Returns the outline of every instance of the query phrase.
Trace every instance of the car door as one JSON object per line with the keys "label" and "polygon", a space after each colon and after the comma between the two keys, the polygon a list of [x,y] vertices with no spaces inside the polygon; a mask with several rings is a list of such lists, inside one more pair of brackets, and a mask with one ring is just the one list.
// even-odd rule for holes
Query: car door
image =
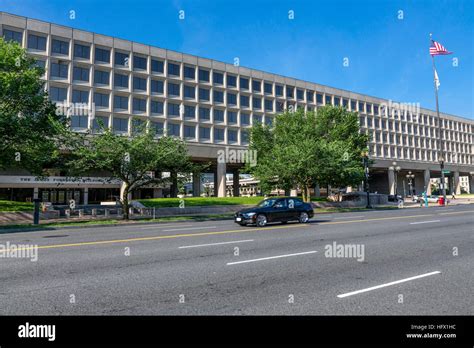
{"label": "car door", "polygon": [[287,198],[287,208],[288,206],[286,217],[287,220],[294,220],[298,219],[299,213],[298,209],[297,207],[299,202],[297,199],[293,198]]}
{"label": "car door", "polygon": [[286,220],[287,212],[287,203],[286,199],[278,199],[275,203],[272,208],[271,215],[270,217],[271,221],[281,221]]}

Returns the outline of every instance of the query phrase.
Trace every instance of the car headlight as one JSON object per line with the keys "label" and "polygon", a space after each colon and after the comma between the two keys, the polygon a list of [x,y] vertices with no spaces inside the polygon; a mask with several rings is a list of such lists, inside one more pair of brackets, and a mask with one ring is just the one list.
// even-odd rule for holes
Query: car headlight
{"label": "car headlight", "polygon": [[253,212],[249,212],[251,213],[246,213],[242,215],[247,219],[248,219],[255,215],[257,213]]}

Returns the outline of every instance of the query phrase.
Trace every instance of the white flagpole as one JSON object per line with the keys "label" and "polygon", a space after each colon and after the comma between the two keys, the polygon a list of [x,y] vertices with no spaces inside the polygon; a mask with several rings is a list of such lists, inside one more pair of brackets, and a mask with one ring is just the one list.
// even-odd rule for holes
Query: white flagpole
{"label": "white flagpole", "polygon": [[[441,176],[441,192],[443,196],[444,200],[444,205],[447,205],[446,196],[445,180],[444,169],[444,160],[445,162],[444,153],[444,143],[441,134],[441,120],[439,112],[438,92],[438,88],[436,78],[436,69],[435,64],[434,55],[432,55],[432,62],[434,78],[434,84],[436,103],[436,108],[438,123],[438,137],[439,141],[438,145],[439,153],[438,159],[440,164]],[[430,46],[432,43],[432,35],[430,32]]]}

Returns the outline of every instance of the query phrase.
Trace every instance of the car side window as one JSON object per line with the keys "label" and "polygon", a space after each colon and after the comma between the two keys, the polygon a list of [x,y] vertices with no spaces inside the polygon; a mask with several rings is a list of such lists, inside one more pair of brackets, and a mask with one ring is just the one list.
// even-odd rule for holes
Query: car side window
{"label": "car side window", "polygon": [[275,203],[275,208],[286,208],[286,201],[287,200],[283,199],[278,201]]}
{"label": "car side window", "polygon": [[295,200],[293,199],[288,199],[288,208],[290,209],[294,209],[296,204],[295,205]]}

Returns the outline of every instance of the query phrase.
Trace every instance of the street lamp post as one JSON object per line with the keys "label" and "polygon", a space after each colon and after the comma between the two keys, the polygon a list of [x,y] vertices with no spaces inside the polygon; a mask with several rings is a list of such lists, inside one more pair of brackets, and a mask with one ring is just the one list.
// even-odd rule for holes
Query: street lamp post
{"label": "street lamp post", "polygon": [[409,193],[410,197],[413,197],[413,181],[412,181],[415,177],[415,176],[410,170],[406,176],[406,177],[408,181],[409,189]]}
{"label": "street lamp post", "polygon": [[370,203],[369,182],[368,184],[369,176],[369,162],[368,151],[364,151],[362,154],[363,158],[364,170],[364,178],[365,176],[364,184],[367,197],[367,203],[366,207],[367,209],[371,209],[372,207]]}
{"label": "street lamp post", "polygon": [[393,170],[394,172],[394,189],[395,197],[398,201],[397,189],[398,179],[398,173],[401,169],[401,167],[397,165],[397,163],[395,160],[393,163],[392,161],[392,166],[389,167],[389,170]]}

